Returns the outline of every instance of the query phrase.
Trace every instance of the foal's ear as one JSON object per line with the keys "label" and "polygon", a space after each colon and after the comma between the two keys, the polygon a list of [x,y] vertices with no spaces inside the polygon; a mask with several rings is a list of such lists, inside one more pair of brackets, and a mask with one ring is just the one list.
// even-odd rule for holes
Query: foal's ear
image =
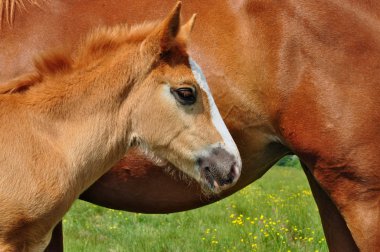
{"label": "foal's ear", "polygon": [[170,50],[175,43],[176,38],[180,29],[180,18],[181,8],[182,2],[177,2],[177,3],[167,16],[158,26],[146,39],[145,46],[151,46],[154,53],[160,53],[165,52]]}
{"label": "foal's ear", "polygon": [[173,45],[175,41],[175,39],[180,29],[180,18],[182,2],[177,2],[176,6],[173,9],[161,24],[159,30],[160,30],[159,34],[160,38],[160,46],[162,51],[168,51]]}
{"label": "foal's ear", "polygon": [[178,35],[178,38],[186,44],[187,44],[190,39],[191,31],[192,33],[193,28],[196,18],[197,14],[193,14],[192,16],[181,28]]}

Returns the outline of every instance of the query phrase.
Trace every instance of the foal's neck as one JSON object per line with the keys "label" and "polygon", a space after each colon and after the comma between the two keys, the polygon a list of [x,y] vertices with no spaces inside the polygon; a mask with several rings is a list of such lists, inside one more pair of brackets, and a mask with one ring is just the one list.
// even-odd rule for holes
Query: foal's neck
{"label": "foal's neck", "polygon": [[[133,83],[130,79],[135,79],[129,67],[124,64],[109,62],[105,58],[105,62],[100,62],[72,73],[47,78],[45,83],[42,83],[25,93],[25,102],[30,112],[31,124],[38,125],[32,128],[44,129],[49,128],[47,132],[41,132],[50,143],[60,150],[65,161],[65,167],[56,168],[58,179],[65,181],[78,195],[103,174],[126,153],[129,141],[130,123],[130,115],[128,103],[128,95]],[[113,64],[111,69],[102,64]],[[122,106],[123,110],[119,111]]]}

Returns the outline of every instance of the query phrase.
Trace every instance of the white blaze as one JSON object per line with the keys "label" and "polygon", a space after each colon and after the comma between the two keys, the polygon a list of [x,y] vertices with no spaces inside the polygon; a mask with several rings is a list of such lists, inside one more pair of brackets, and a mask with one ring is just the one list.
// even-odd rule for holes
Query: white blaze
{"label": "white blaze", "polygon": [[221,136],[223,140],[225,149],[236,157],[238,163],[237,165],[241,168],[241,160],[239,152],[237,147],[223,120],[212,96],[208,85],[205,77],[199,65],[193,60],[189,57],[189,63],[195,78],[200,87],[207,94],[210,107],[210,112],[213,124]]}

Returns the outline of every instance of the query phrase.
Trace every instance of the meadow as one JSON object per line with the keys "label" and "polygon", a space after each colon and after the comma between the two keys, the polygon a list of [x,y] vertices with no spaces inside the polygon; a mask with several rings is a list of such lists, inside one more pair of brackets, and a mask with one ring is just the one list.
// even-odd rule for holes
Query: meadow
{"label": "meadow", "polygon": [[65,251],[155,251],[179,251],[183,252],[204,251],[308,251],[316,252],[328,251],[319,217],[318,212],[305,176],[300,168],[288,167],[274,167],[261,179],[235,194],[223,200],[208,206],[185,212],[170,214],[152,215],[132,213],[107,209],[84,202],[77,201],[64,220]]}

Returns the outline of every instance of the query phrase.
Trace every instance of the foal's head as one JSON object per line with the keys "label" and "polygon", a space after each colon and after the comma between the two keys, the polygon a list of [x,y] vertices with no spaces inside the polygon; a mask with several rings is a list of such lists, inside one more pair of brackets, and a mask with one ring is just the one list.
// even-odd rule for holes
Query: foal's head
{"label": "foal's head", "polygon": [[51,103],[61,105],[63,101],[68,99],[65,95],[71,97],[72,104],[81,101],[80,107],[87,109],[79,118],[83,120],[82,116],[96,115],[111,126],[118,141],[133,146],[138,146],[159,159],[169,162],[202,184],[207,191],[217,192],[234,184],[241,173],[241,159],[237,148],[222,119],[212,97],[204,76],[200,68],[188,55],[186,51],[187,42],[194,22],[194,16],[184,25],[180,26],[180,3],[178,3],[171,13],[162,22],[141,25],[130,28],[122,25],[111,28],[101,29],[90,34],[73,56],[57,54],[47,55],[36,62],[37,72],[18,79],[0,89],[0,93],[28,93],[33,104],[49,107],[48,111],[55,111],[59,115],[65,111],[70,114],[76,113],[77,107],[72,105],[65,109],[53,110]]}
{"label": "foal's head", "polygon": [[167,18],[154,29],[144,40],[141,44],[140,50],[143,57],[153,59],[153,64],[146,77],[131,93],[136,101],[133,112],[132,139],[135,143],[140,144],[157,157],[168,161],[201,183],[205,190],[217,192],[234,184],[240,175],[241,169],[241,159],[237,148],[221,117],[212,97],[204,76],[200,68],[188,55],[186,51],[186,45],[194,20],[195,15],[184,25],[180,27],[180,4],[177,5]]}

